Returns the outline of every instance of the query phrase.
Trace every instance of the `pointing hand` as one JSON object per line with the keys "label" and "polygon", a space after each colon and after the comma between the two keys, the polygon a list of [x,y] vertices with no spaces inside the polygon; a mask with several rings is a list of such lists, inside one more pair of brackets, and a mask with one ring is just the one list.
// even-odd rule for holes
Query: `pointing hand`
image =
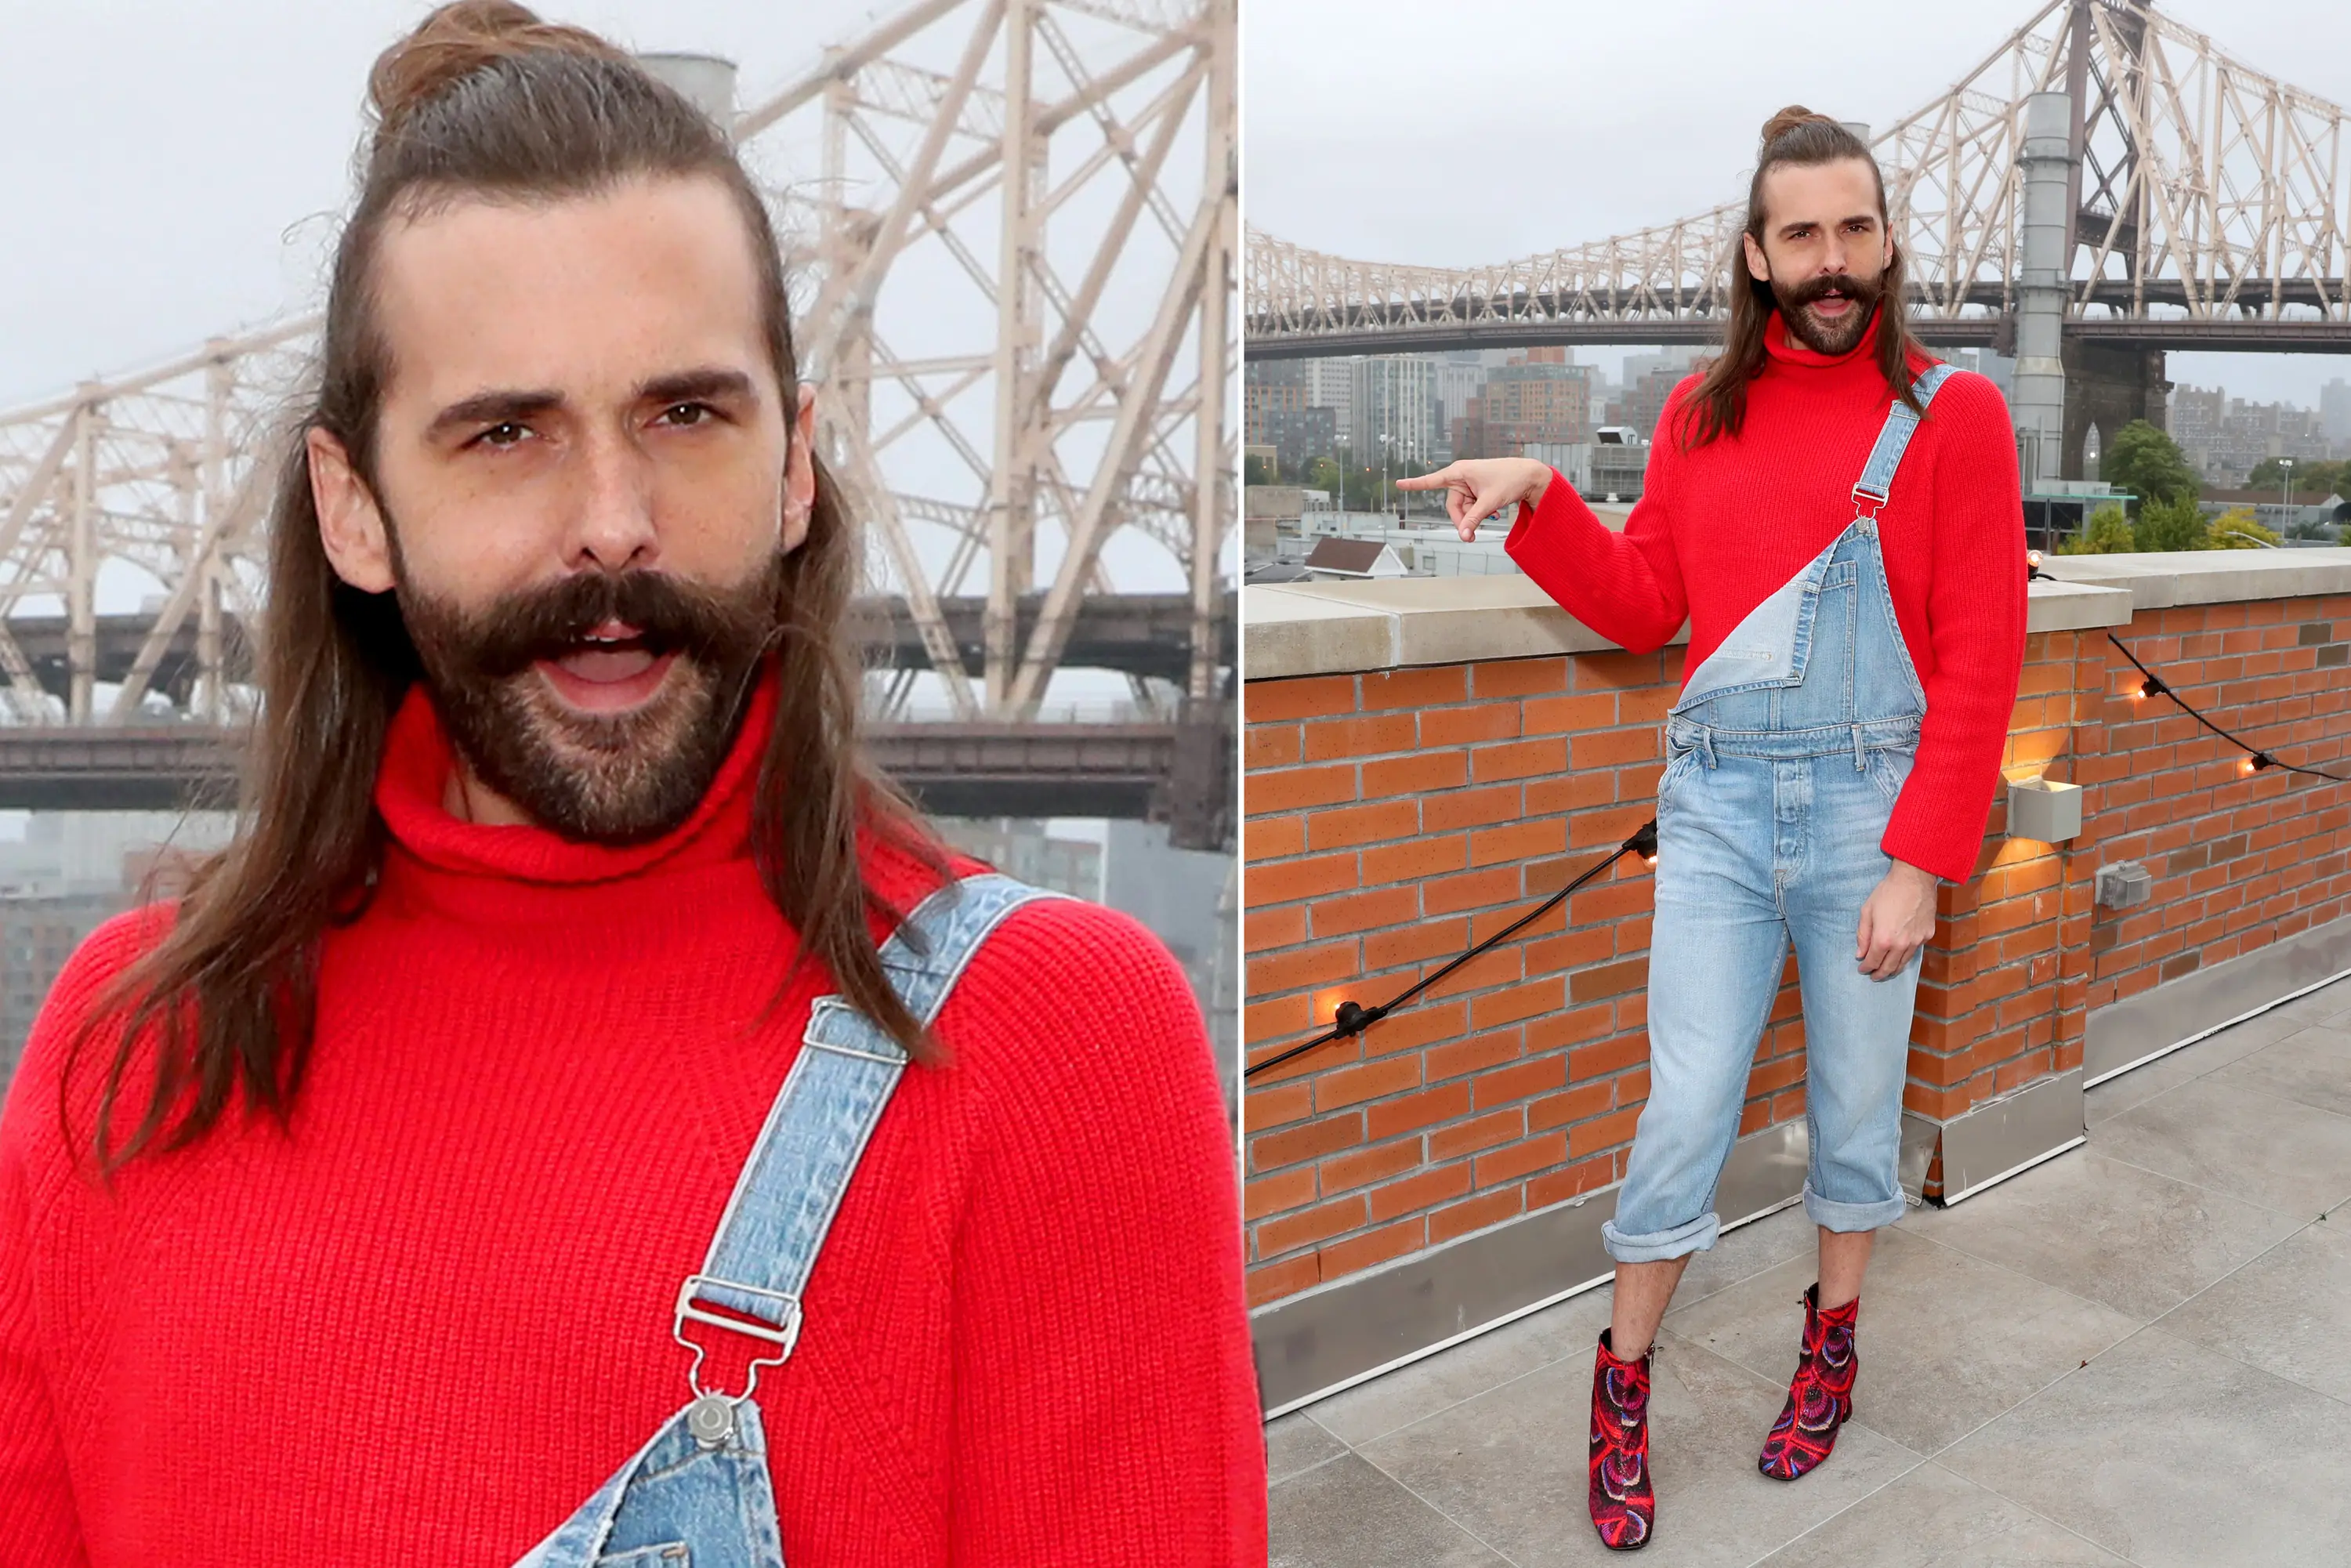
{"label": "pointing hand", "polygon": [[1447,489],[1447,512],[1462,541],[1469,542],[1475,539],[1478,524],[1488,517],[1520,502],[1538,503],[1552,479],[1553,471],[1544,464],[1525,458],[1463,459],[1421,477],[1396,480],[1397,488],[1409,490]]}

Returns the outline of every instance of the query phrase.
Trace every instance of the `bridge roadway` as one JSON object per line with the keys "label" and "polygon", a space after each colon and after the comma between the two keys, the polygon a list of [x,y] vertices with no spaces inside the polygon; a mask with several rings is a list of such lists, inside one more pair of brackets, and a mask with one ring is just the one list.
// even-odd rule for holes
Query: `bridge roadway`
{"label": "bridge roadway", "polygon": [[[1647,289],[1627,297],[1618,312],[1595,307],[1595,295],[1526,295],[1493,306],[1483,300],[1407,300],[1349,308],[1340,326],[1297,330],[1266,316],[1247,322],[1249,357],[1261,361],[1553,345],[1618,346],[1711,346],[1720,341],[1725,321],[1710,313],[1714,291],[1692,289],[1676,295]],[[2265,281],[2244,284],[2240,311],[2214,317],[2067,316],[2061,329],[2066,340],[2113,348],[2213,351],[2351,353],[2351,319],[2246,314],[2269,307],[2273,288]],[[1924,343],[1940,348],[2000,347],[2014,328],[2001,312],[2002,287],[1996,281],[1975,285],[1965,304],[1990,313],[1947,317],[1929,308],[1935,303],[1914,289],[1911,327]],[[2274,289],[2279,303],[2341,310],[2346,280],[2292,279]],[[2175,280],[2148,280],[2147,304],[2185,308],[2183,287]],[[1468,310],[1501,312],[1472,320]]]}
{"label": "bridge roadway", "polygon": [[[1134,593],[1082,597],[1061,666],[1157,676],[1182,685],[1188,676],[1192,609],[1189,595]],[[930,659],[903,599],[893,597],[861,599],[853,612],[853,627],[879,668],[929,668]],[[45,689],[63,700],[69,687],[67,622],[59,616],[14,616],[6,621]],[[99,615],[96,630],[97,682],[120,682],[128,675],[154,623],[152,613]],[[183,701],[196,673],[196,624],[192,615],[174,630],[151,681],[151,688]],[[984,665],[983,598],[961,597],[941,600],[941,609],[967,668],[976,673]],[[1219,664],[1230,668],[1237,660],[1235,599],[1226,595],[1217,627]],[[244,640],[233,617],[224,645],[232,680],[242,678],[247,667]],[[1038,593],[1019,601],[1019,636],[1024,644],[1044,599]]]}
{"label": "bridge roadway", "polygon": [[[1092,724],[933,721],[870,726],[867,735],[873,759],[935,814],[955,816],[1109,817],[1167,821],[1178,847],[1225,848],[1231,830],[1234,737],[1228,705],[1213,705],[1204,717],[1187,722]],[[197,724],[138,727],[0,727],[0,810],[163,810],[234,805],[238,734]]]}

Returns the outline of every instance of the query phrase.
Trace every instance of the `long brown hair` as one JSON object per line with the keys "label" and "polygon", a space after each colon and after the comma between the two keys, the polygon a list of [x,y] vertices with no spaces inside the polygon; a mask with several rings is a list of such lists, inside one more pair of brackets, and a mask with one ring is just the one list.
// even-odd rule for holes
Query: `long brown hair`
{"label": "long brown hair", "polygon": [[[316,395],[291,432],[276,481],[266,607],[255,651],[262,704],[247,752],[238,837],[194,872],[168,936],[119,977],[72,1039],[66,1071],[110,1018],[123,1020],[93,1130],[99,1169],[109,1174],[158,1138],[178,1101],[190,1102],[162,1147],[191,1145],[217,1123],[235,1088],[285,1124],[310,1048],[321,946],[327,931],[365,909],[388,839],[372,798],[389,721],[422,670],[394,597],[360,592],[336,577],[321,544],[303,435],[314,427],[336,436],[372,489],[372,447],[389,357],[371,309],[372,275],[384,225],[470,193],[531,201],[594,195],[630,177],[713,178],[732,193],[753,238],[766,337],[788,413],[796,404],[798,380],[782,267],[766,207],[721,129],[595,34],[545,23],[512,0],[463,0],[438,9],[375,63],[369,87],[377,123],[332,270]],[[862,661],[843,626],[862,560],[858,534],[820,460],[806,541],[786,558],[779,600],[776,718],[760,760],[750,836],[761,884],[800,940],[777,996],[813,957],[847,998],[925,1062],[942,1054],[886,980],[867,917],[898,914],[865,884],[857,855],[861,825],[945,876],[950,865],[918,810],[867,763],[859,740]],[[151,1029],[157,1045],[152,1095],[126,1145],[113,1148],[110,1123],[139,1040]]]}
{"label": "long brown hair", "polygon": [[[1865,143],[1842,124],[1801,106],[1790,106],[1774,114],[1761,130],[1757,167],[1750,181],[1744,235],[1761,244],[1764,233],[1763,182],[1772,169],[1785,165],[1815,166],[1853,158],[1867,163],[1875,181],[1881,225],[1888,227],[1892,258],[1880,277],[1881,294],[1876,308],[1875,358],[1895,396],[1923,416],[1925,410],[1911,389],[1910,358],[1920,350],[1907,325],[1906,259],[1898,241],[1892,238],[1882,173]],[[1677,433],[1686,452],[1725,434],[1735,436],[1743,424],[1748,386],[1767,362],[1766,329],[1779,308],[1769,283],[1754,277],[1745,260],[1743,242],[1734,241],[1729,256],[1729,319],[1723,352],[1707,365],[1698,388],[1683,402]]]}

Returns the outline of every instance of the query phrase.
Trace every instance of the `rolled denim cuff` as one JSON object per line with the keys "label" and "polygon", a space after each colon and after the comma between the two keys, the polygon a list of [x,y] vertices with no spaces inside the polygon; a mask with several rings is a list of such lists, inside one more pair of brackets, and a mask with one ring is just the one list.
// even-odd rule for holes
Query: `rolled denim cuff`
{"label": "rolled denim cuff", "polygon": [[1849,1233],[1873,1230],[1892,1225],[1906,1215],[1907,1204],[1899,1190],[1889,1199],[1865,1203],[1839,1202],[1818,1195],[1808,1180],[1802,1193],[1805,1212],[1817,1227],[1832,1231]]}
{"label": "rolled denim cuff", "polygon": [[1613,1219],[1604,1222],[1602,1232],[1605,1249],[1615,1261],[1628,1263],[1664,1261],[1713,1248],[1719,1234],[1719,1217],[1711,1210],[1695,1219],[1667,1230],[1631,1236],[1618,1229]]}

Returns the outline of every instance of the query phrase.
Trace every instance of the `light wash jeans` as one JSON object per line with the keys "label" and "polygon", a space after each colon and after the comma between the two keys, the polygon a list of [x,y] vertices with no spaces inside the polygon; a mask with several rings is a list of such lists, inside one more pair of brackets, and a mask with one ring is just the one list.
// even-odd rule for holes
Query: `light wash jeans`
{"label": "light wash jeans", "polygon": [[1926,700],[1894,615],[1874,518],[1863,517],[1748,616],[1691,677],[1667,721],[1668,763],[1657,788],[1658,847],[1647,993],[1652,1081],[1604,1246],[1619,1262],[1666,1260],[1713,1246],[1720,1228],[1715,1197],[1791,940],[1797,955],[1804,1029],[1810,1165],[1802,1199],[1813,1222],[1834,1231],[1864,1231],[1894,1223],[1907,1207],[1896,1179],[1901,1101],[1920,957],[1883,982],[1862,973],[1855,957],[1860,909],[1893,863],[1877,847],[1914,757]]}

